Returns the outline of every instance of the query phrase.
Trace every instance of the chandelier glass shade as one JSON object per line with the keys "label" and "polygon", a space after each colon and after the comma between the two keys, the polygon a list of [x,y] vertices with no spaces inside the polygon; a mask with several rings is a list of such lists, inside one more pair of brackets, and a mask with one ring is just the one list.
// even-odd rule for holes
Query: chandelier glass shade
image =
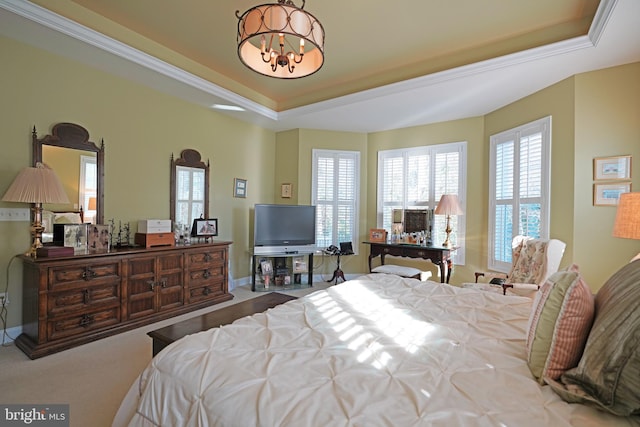
{"label": "chandelier glass shade", "polygon": [[251,8],[241,15],[236,10],[236,15],[238,19],[238,30],[237,37],[239,58],[247,67],[259,73],[270,77],[286,79],[293,79],[307,76],[313,74],[322,67],[324,60],[324,30],[322,24],[311,14],[303,10],[305,2],[299,8],[290,0],[278,0],[278,3],[264,4]]}

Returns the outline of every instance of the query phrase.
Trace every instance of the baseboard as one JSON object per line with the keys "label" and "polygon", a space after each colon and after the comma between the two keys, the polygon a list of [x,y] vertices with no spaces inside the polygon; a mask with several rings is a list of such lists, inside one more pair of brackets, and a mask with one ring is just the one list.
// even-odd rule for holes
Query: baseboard
{"label": "baseboard", "polygon": [[5,330],[0,330],[1,339],[1,344],[3,345],[12,343],[22,332],[22,325],[10,328],[8,328]]}

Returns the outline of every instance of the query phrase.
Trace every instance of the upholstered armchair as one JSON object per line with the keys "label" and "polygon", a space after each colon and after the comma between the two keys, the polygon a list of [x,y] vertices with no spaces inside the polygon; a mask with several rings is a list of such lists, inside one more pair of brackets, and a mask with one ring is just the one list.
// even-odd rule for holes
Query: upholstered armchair
{"label": "upholstered armchair", "polygon": [[542,286],[548,277],[558,270],[566,245],[563,241],[555,239],[537,239],[519,235],[512,240],[512,267],[508,274],[497,273],[475,272],[476,283],[462,285],[466,287],[470,287],[488,290],[498,291],[504,294],[513,294],[525,296],[530,296]]}

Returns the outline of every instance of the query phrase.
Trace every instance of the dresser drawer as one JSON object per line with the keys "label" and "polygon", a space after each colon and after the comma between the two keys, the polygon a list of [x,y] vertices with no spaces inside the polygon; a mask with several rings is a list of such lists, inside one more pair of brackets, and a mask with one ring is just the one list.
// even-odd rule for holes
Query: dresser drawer
{"label": "dresser drawer", "polygon": [[213,249],[208,251],[196,252],[191,252],[187,253],[188,265],[189,268],[202,268],[215,265],[222,265],[226,264],[226,251],[224,250]]}
{"label": "dresser drawer", "polygon": [[189,303],[195,303],[203,301],[210,299],[214,299],[224,293],[224,281],[212,281],[202,286],[196,287],[189,287],[188,291],[189,293]]}
{"label": "dresser drawer", "polygon": [[67,291],[56,292],[52,292],[47,296],[48,308],[48,315],[57,315],[82,311],[90,310],[94,307],[109,305],[111,306],[120,304],[120,283],[108,284],[78,288]]}
{"label": "dresser drawer", "polygon": [[188,281],[189,287],[198,287],[202,285],[206,282],[213,281],[219,281],[223,280],[225,273],[225,269],[223,265],[218,265],[216,266],[210,266],[202,268],[197,269],[191,268],[188,272]]}
{"label": "dresser drawer", "polygon": [[88,284],[93,285],[101,283],[120,283],[121,267],[120,262],[106,262],[102,263],[97,263],[85,264],[79,263],[48,267],[48,286],[51,291],[58,291],[68,289],[86,287]]}
{"label": "dresser drawer", "polygon": [[106,327],[120,323],[120,306],[93,311],[87,311],[73,315],[54,317],[47,321],[47,332],[48,340],[56,340],[72,336],[83,334],[97,329]]}

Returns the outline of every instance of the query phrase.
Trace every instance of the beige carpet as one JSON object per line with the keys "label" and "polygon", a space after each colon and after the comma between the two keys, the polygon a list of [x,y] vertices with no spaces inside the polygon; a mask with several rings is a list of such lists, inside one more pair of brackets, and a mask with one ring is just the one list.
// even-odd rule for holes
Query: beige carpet
{"label": "beige carpet", "polygon": [[[4,404],[18,403],[23,404],[70,404],[70,425],[80,427],[92,426],[93,427],[110,426],[122,399],[140,372],[146,367],[152,356],[152,343],[146,332],[252,298],[262,294],[251,292],[250,287],[242,286],[233,290],[234,299],[214,306],[143,327],[35,360],[31,360],[13,345],[0,347],[0,402]],[[326,288],[329,283],[314,283],[313,288],[281,292],[300,297],[314,291]]]}

